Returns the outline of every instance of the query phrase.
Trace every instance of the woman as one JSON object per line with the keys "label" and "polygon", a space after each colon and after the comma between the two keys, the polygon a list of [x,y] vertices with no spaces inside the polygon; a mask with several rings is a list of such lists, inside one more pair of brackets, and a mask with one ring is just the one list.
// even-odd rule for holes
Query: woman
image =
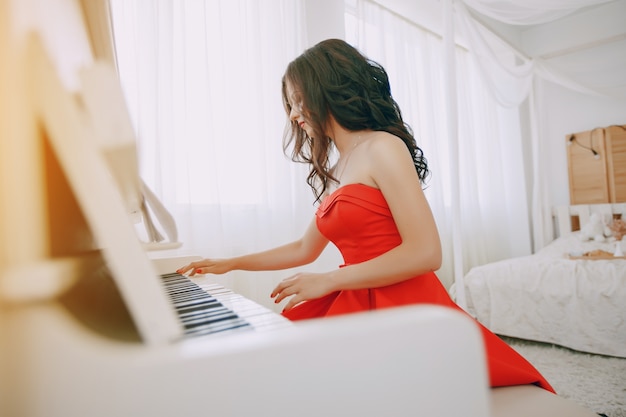
{"label": "woman", "polygon": [[[308,319],[411,304],[430,303],[461,310],[450,298],[434,272],[441,266],[441,245],[435,222],[421,186],[429,173],[427,163],[409,128],[403,121],[399,107],[392,97],[387,74],[383,68],[343,41],[333,39],[324,41],[309,49],[289,64],[282,82],[283,102],[290,121],[284,149],[293,146],[292,160],[309,163],[311,168],[307,181],[320,205],[311,224],[299,240],[267,251],[228,259],[205,259],[180,268],[178,273],[209,273],[220,274],[233,270],[280,270],[308,264],[316,259],[331,240],[339,249],[346,263],[339,268],[325,273],[299,273],[282,281],[271,293],[276,303],[289,298],[282,315],[294,320]],[[486,345],[491,385],[496,386],[534,383],[552,391],[551,387],[531,365],[489,330],[480,325]],[[340,153],[336,165],[330,166],[330,154],[333,147]]]}

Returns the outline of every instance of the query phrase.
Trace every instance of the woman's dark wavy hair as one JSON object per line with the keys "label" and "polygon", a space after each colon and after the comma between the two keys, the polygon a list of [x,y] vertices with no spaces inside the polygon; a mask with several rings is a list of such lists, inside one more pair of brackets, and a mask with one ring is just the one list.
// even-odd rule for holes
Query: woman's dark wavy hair
{"label": "woman's dark wavy hair", "polygon": [[286,154],[289,147],[293,144],[291,159],[296,162],[310,163],[311,167],[307,180],[318,202],[327,189],[330,181],[337,181],[330,172],[330,154],[331,140],[325,133],[329,124],[330,114],[344,128],[351,131],[369,129],[375,131],[385,131],[402,139],[411,154],[420,181],[423,185],[429,173],[427,162],[422,150],[417,146],[410,127],[403,121],[399,106],[392,97],[387,73],[381,65],[365,57],[356,49],[344,41],[337,39],[330,39],[321,42],[307,50],[288,65],[282,80],[283,103],[288,116],[292,108],[285,88],[288,81],[300,95],[302,107],[308,123],[313,128],[314,134],[311,138],[298,125],[296,121],[292,121],[286,126],[283,148]]}

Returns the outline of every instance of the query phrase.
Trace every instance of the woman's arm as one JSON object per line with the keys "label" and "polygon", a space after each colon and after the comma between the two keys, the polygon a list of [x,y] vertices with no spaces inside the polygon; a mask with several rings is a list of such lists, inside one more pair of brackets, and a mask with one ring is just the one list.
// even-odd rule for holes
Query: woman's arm
{"label": "woman's arm", "polygon": [[386,133],[381,133],[367,143],[367,171],[375,184],[379,187],[387,202],[402,239],[402,243],[388,252],[363,263],[352,265],[322,274],[312,274],[300,273],[283,281],[277,286],[272,295],[277,303],[286,297],[294,295],[286,306],[287,309],[304,300],[320,297],[333,291],[352,289],[374,288],[394,284],[420,274],[436,270],[440,267],[442,257],[440,240],[435,221],[417,176],[410,154],[402,141]]}
{"label": "woman's arm", "polygon": [[265,251],[231,258],[217,259],[205,259],[191,263],[177,270],[177,272],[183,274],[191,271],[189,275],[210,273],[215,274],[222,274],[234,270],[242,270],[255,271],[287,269],[307,264],[317,259],[329,241],[318,231],[314,219],[305,232],[302,238],[288,244]]}

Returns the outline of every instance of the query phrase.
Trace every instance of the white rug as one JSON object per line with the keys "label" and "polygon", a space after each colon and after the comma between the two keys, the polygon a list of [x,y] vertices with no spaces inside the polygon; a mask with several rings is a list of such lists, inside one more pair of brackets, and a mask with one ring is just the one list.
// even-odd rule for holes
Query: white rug
{"label": "white rug", "polygon": [[501,337],[517,351],[534,365],[544,376],[560,396],[571,400],[597,413],[602,413],[609,417],[626,417],[626,359],[578,352],[558,346],[506,337]]}

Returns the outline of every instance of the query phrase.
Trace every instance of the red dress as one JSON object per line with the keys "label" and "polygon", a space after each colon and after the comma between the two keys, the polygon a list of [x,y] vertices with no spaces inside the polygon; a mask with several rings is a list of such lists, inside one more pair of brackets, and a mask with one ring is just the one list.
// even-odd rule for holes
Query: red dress
{"label": "red dress", "polygon": [[[324,199],[316,214],[316,220],[319,230],[338,247],[342,254],[346,265],[355,264],[366,261],[382,254],[400,244],[401,240],[387,203],[379,189],[362,184],[349,184],[340,188]],[[412,304],[435,304],[463,311],[450,297],[436,275],[432,272],[417,276],[396,284],[377,288],[357,290],[342,290],[317,299],[306,301],[282,314],[292,320],[302,320]],[[482,333],[485,345],[491,386],[501,386],[535,384],[550,391],[555,392],[542,375],[527,361],[501,339],[476,321]]]}

